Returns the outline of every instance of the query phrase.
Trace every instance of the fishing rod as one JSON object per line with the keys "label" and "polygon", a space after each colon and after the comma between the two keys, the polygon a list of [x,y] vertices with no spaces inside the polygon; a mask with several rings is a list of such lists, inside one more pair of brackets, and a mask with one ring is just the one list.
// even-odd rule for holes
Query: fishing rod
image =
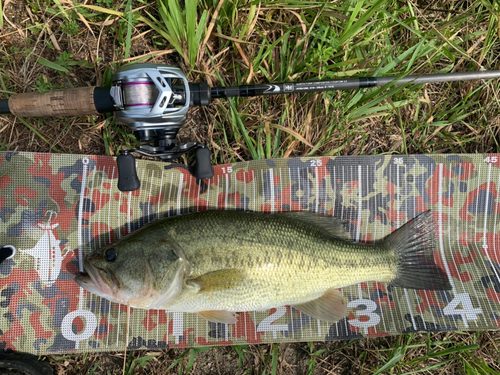
{"label": "fishing rod", "polygon": [[89,87],[58,90],[47,93],[30,93],[16,94],[5,100],[0,100],[0,114],[12,114],[19,117],[68,116],[81,116],[115,112],[118,122],[128,125],[135,133],[141,144],[139,149],[122,150],[117,158],[118,176],[118,189],[122,191],[135,191],[141,186],[137,176],[135,159],[132,153],[159,158],[165,161],[174,160],[191,151],[195,151],[195,165],[189,169],[197,179],[212,178],[214,173],[210,158],[210,151],[204,143],[188,142],[182,145],[177,142],[177,133],[186,121],[189,106],[208,106],[213,99],[240,97],[349,90],[383,86],[392,83],[396,85],[494,79],[500,78],[500,70],[438,74],[379,77],[349,78],[344,79],[262,84],[227,87],[210,87],[206,82],[190,83],[180,68],[159,64],[132,64],[121,68],[112,77],[112,87]]}

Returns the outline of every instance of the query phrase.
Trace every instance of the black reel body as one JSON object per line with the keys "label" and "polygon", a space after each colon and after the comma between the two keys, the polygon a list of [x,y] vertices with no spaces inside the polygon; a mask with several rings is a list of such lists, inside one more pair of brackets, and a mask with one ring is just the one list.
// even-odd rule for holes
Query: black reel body
{"label": "black reel body", "polygon": [[202,84],[190,85],[182,71],[178,68],[165,65],[153,64],[133,64],[122,68],[112,76],[113,85],[109,91],[114,102],[118,121],[127,125],[135,132],[141,144],[138,150],[123,150],[117,159],[119,175],[118,188],[122,191],[135,191],[141,186],[136,174],[135,159],[131,153],[136,153],[146,156],[159,158],[165,161],[170,161],[176,159],[189,152],[195,151],[196,164],[193,173],[195,177],[201,179],[213,177],[214,172],[210,160],[210,153],[204,144],[189,142],[180,146],[177,141],[177,133],[186,121],[188,110],[191,105],[208,105],[210,101],[210,89],[207,84],[205,88]]}

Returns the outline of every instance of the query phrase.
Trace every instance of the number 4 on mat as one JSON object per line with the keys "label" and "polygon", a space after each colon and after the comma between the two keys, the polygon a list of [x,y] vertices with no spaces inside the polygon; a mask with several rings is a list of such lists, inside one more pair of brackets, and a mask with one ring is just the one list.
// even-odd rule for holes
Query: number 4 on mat
{"label": "number 4 on mat", "polygon": [[[482,308],[474,308],[471,300],[469,294],[465,293],[461,294],[457,294],[453,300],[443,309],[443,313],[448,316],[460,315],[466,328],[468,326],[468,320],[477,320],[477,315],[483,313]],[[457,308],[461,304],[463,308]]]}

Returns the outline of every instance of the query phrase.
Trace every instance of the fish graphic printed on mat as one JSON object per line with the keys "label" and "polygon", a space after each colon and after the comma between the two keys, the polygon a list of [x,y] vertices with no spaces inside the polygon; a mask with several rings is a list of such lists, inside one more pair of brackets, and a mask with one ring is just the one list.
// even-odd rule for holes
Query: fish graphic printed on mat
{"label": "fish graphic printed on mat", "polygon": [[69,252],[63,253],[61,252],[60,245],[61,241],[56,239],[53,230],[58,227],[59,223],[50,224],[54,212],[48,211],[50,214],[47,224],[38,223],[37,227],[44,231],[44,234],[33,248],[25,250],[18,250],[22,253],[32,256],[35,261],[35,269],[39,275],[41,283],[46,287],[50,287],[58,278],[60,273],[62,262]]}
{"label": "fish graphic printed on mat", "polygon": [[337,289],[362,282],[377,281],[405,288],[431,290],[451,290],[447,274],[433,262],[433,252],[436,248],[434,219],[430,210],[410,221],[382,240],[372,244],[356,243],[347,238],[344,230],[345,222],[332,217],[306,212],[291,212],[272,214],[238,211],[207,211],[183,215],[158,221],[142,228],[113,244],[93,252],[84,259],[85,272],[78,273],[74,278],[80,286],[91,292],[115,302],[147,309],[167,309],[171,311],[192,312],[212,322],[236,323],[235,312],[262,310],[289,305],[310,316],[325,321],[336,322],[346,316],[347,301]]}

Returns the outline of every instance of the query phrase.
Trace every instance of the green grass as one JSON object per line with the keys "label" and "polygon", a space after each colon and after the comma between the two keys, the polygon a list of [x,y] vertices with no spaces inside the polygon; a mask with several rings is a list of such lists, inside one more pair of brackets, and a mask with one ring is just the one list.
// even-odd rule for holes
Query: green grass
{"label": "green grass", "polygon": [[[0,93],[6,97],[12,93],[35,90],[41,92],[90,84],[109,85],[112,72],[128,61],[166,63],[180,66],[193,82],[205,80],[212,86],[370,76],[419,74],[499,68],[499,24],[500,4],[494,0],[464,1],[440,0],[427,5],[420,2],[388,0],[315,1],[301,0],[191,0],[123,1],[95,0],[83,4],[46,0],[26,0],[30,13],[0,12],[0,28],[3,33],[0,51]],[[181,131],[182,141],[201,140],[210,146],[214,164],[245,160],[301,156],[418,153],[500,152],[499,82],[491,81],[411,86],[392,86],[362,90],[276,97],[242,98],[214,101],[210,107],[191,111],[191,120]],[[299,369],[308,375],[339,371],[372,374],[446,374],[449,368],[460,374],[499,374],[499,333],[445,334],[407,336],[350,342],[250,346],[213,349],[213,353],[202,349],[175,350],[127,357],[127,373],[149,373],[162,364],[165,373],[202,373],[199,368],[218,355],[220,364],[230,363],[234,373],[284,374]],[[2,149],[116,155],[122,147],[135,148],[138,142],[128,129],[111,118],[97,117],[73,119],[1,119],[0,145]],[[50,357],[54,366],[68,360],[76,373],[100,373],[105,359],[112,362],[113,356]],[[293,356],[286,356],[291,347]],[[121,369],[121,357],[116,368]]]}
{"label": "green grass", "polygon": [[[233,39],[220,41],[220,49],[226,47],[245,51],[230,66],[231,76],[219,74],[220,61],[212,58],[210,51],[206,51],[212,69],[217,75],[219,85],[242,84],[248,82],[324,79],[362,75],[403,75],[415,73],[431,73],[478,69],[485,56],[491,56],[493,69],[496,58],[488,49],[495,47],[494,38],[497,23],[489,21],[486,30],[479,30],[460,38],[455,36],[470,24],[496,18],[487,2],[476,2],[464,14],[450,22],[449,17],[438,20],[414,16],[416,11],[410,2],[403,6],[398,2],[381,0],[372,2],[317,3],[282,1],[278,7],[275,2],[263,2],[261,6],[272,10],[280,22],[285,23],[295,17],[295,24],[281,28],[279,33],[272,32],[276,26],[269,17],[253,20],[255,4],[247,4],[249,18],[243,24],[236,9],[226,4],[220,10],[227,17],[219,17],[216,22],[217,32]],[[467,128],[472,127],[483,134],[490,126],[490,119],[496,116],[498,109],[494,102],[484,108],[482,101],[486,91],[497,92],[497,82],[471,84],[464,93],[457,92],[458,84],[442,84],[431,87],[389,87],[353,92],[339,92],[294,98],[292,104],[288,98],[236,99],[232,102],[222,104],[214,115],[222,128],[231,130],[234,139],[223,136],[217,144],[226,149],[243,148],[247,157],[255,158],[326,154],[363,153],[383,153],[388,151],[370,147],[373,136],[380,138],[379,129],[385,127],[389,134],[400,138],[404,141],[390,152],[467,152],[482,151],[484,144],[475,137],[470,137]],[[468,53],[471,44],[481,38],[490,42]],[[303,10],[299,18],[286,12],[287,6]],[[340,135],[345,140],[332,146],[331,139],[333,134]],[[495,148],[498,144],[494,137],[487,136],[489,147]],[[254,25],[252,38],[248,37],[248,23]],[[315,122],[308,125],[308,117],[312,111]],[[277,125],[284,125],[289,131],[284,133]],[[256,126],[243,126],[247,119]],[[230,151],[226,161],[235,160]],[[230,106],[230,115],[221,109]],[[281,117],[282,113],[288,113],[286,120]],[[354,138],[359,147],[352,147]],[[380,124],[373,130],[374,121]],[[263,127],[266,120],[271,126]],[[272,111],[278,106],[282,111]],[[248,67],[246,60],[252,60]],[[269,111],[260,110],[271,107]]]}
{"label": "green grass", "polygon": [[192,69],[195,65],[199,47],[205,32],[208,13],[207,10],[203,10],[198,21],[198,0],[186,0],[184,9],[182,9],[179,2],[175,0],[160,0],[158,3],[160,19],[155,18],[151,13],[147,12],[148,16],[146,23],[160,35],[166,39],[170,45],[174,47],[179,54]]}

